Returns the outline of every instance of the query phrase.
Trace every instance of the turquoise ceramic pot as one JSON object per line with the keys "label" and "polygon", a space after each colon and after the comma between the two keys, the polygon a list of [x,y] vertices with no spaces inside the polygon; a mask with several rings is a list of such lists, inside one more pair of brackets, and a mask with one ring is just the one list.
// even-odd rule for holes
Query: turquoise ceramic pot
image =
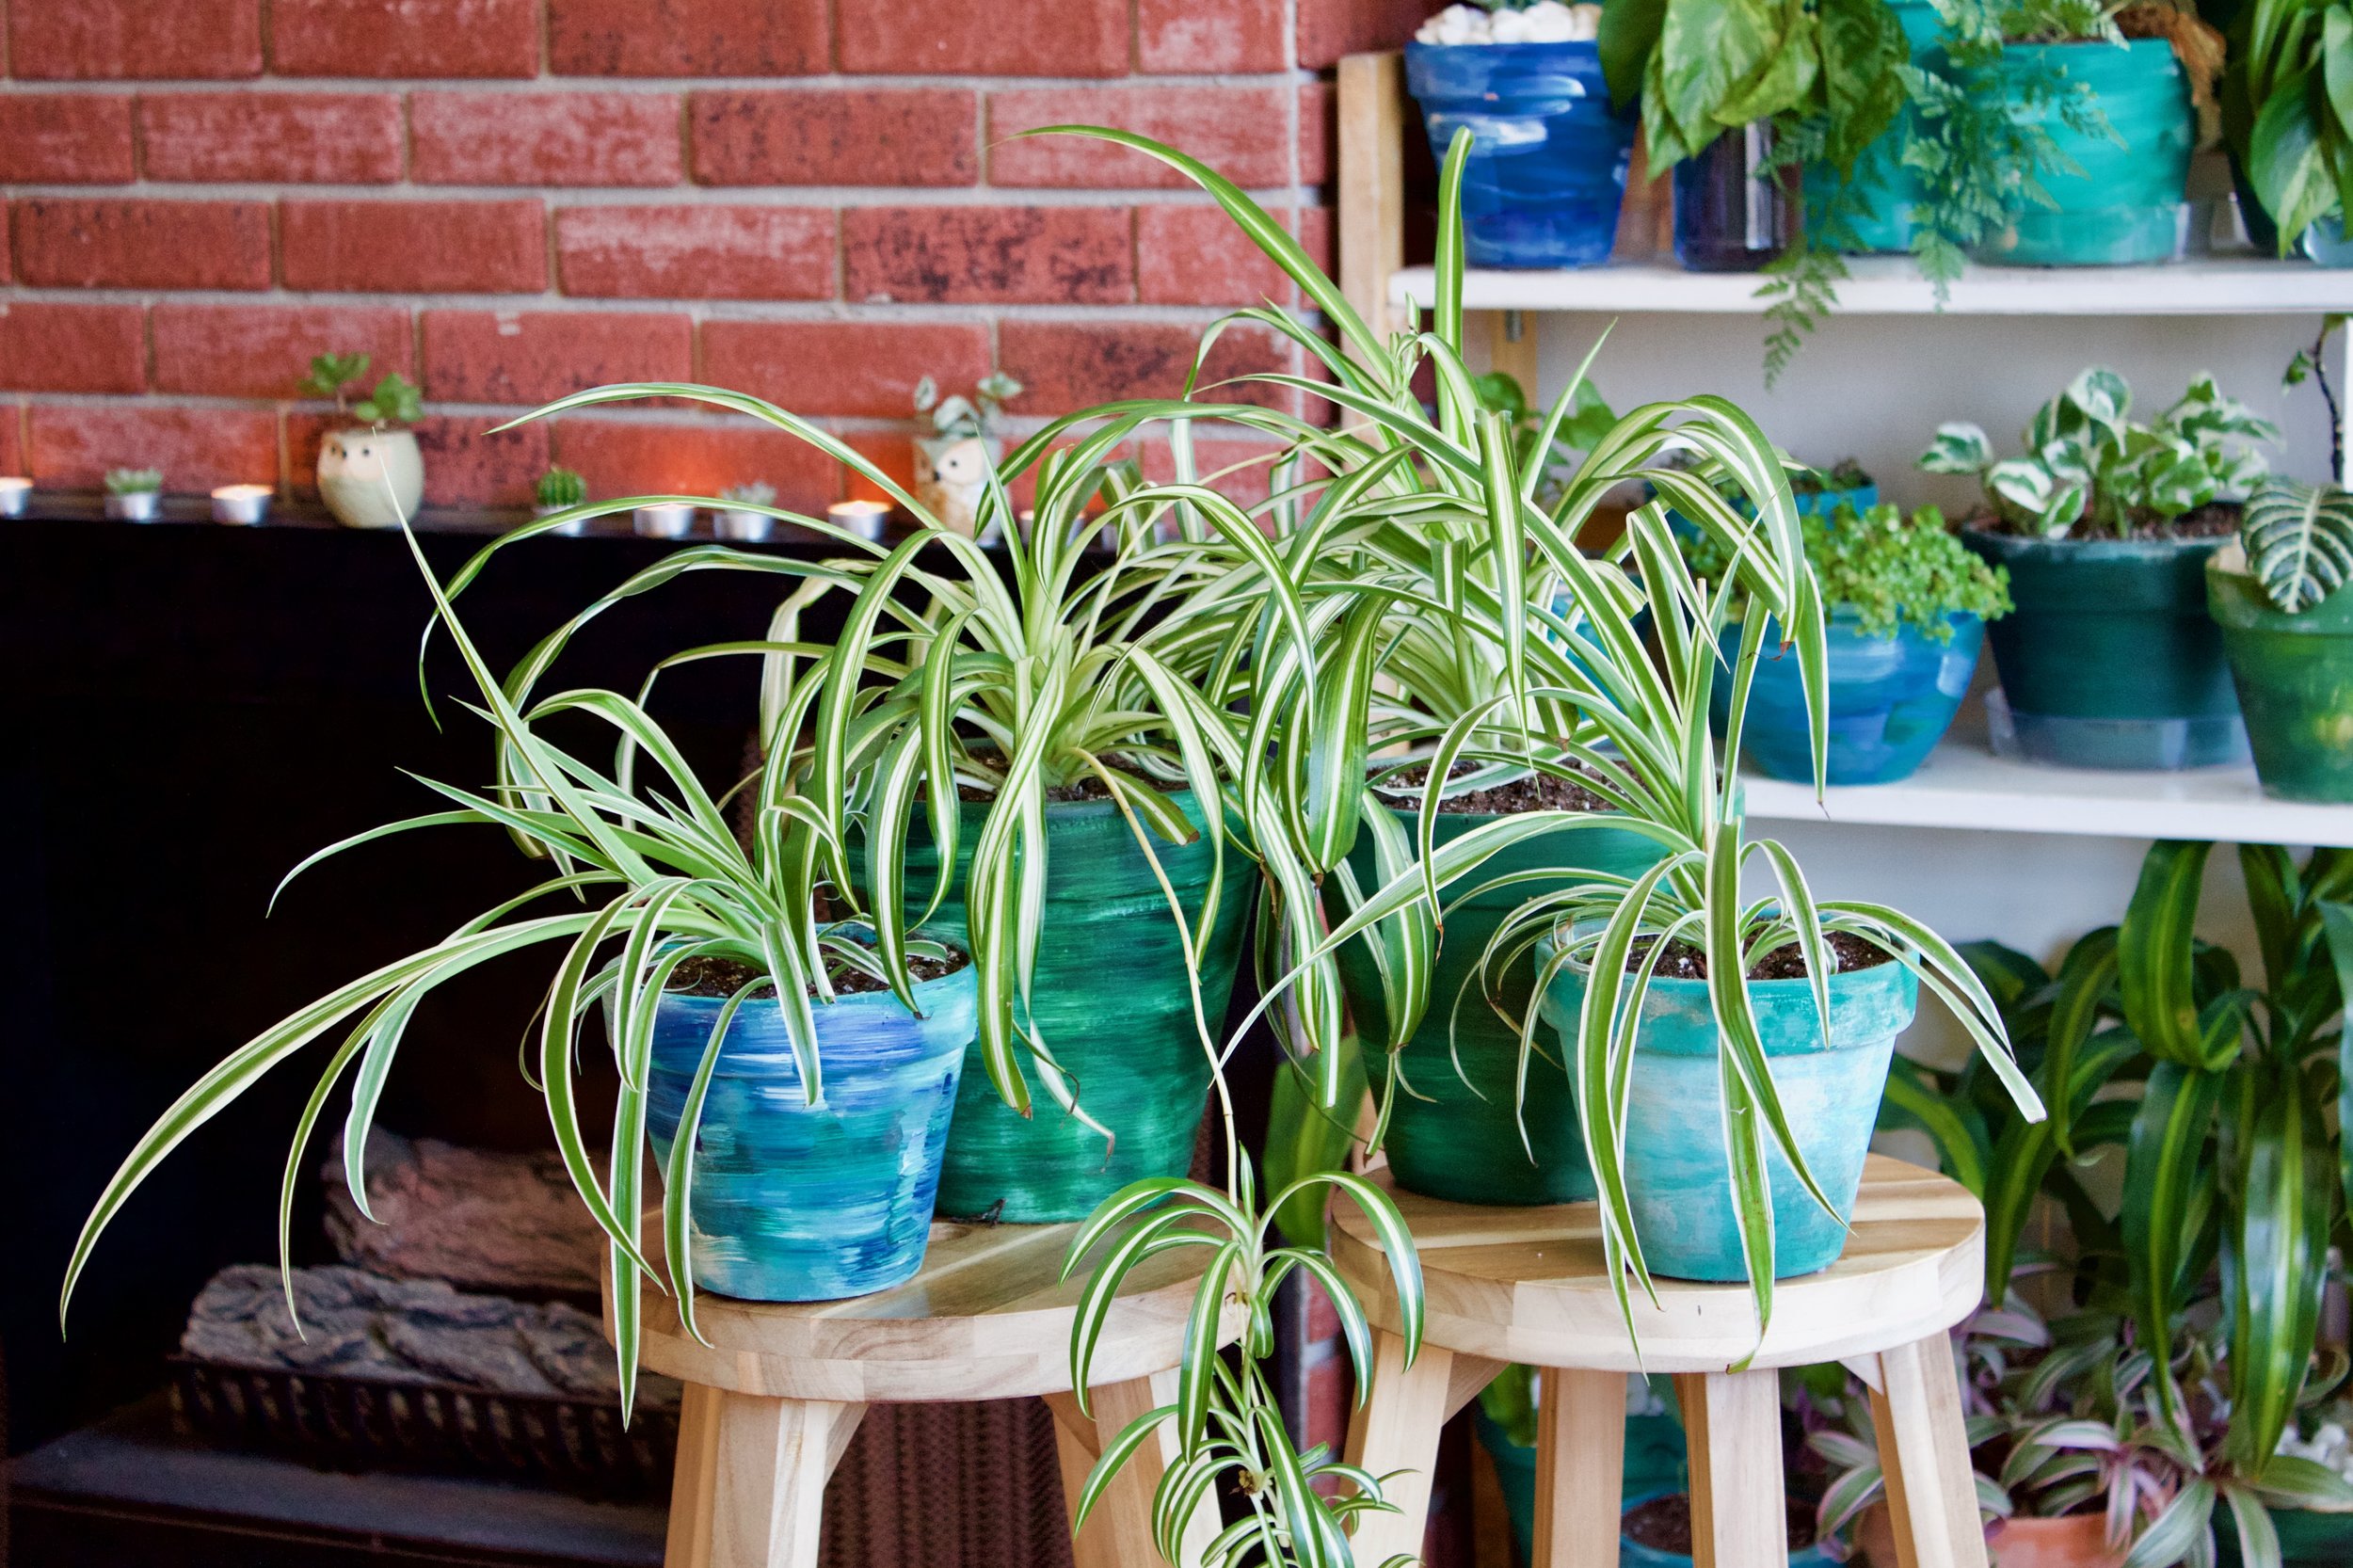
{"label": "turquoise ceramic pot", "polygon": [[[2057,206],[2025,201],[2004,232],[1981,248],[1982,259],[2012,264],[2055,265],[2139,264],[2169,260],[2175,252],[2196,124],[2186,83],[2169,42],[2137,39],[2121,48],[2104,42],[2008,45],[1995,73],[1999,90],[2022,122],[2041,127],[2081,173],[2052,168],[2038,177]],[[2030,84],[2041,80],[2086,88],[2118,138],[2086,134],[2063,122],[2057,94],[2046,91],[2031,108],[2025,102]]]}
{"label": "turquoise ceramic pot", "polygon": [[[1865,636],[1853,608],[1839,606],[1828,620],[1829,784],[1882,784],[1908,777],[1925,760],[1948,728],[1973,679],[1984,637],[1984,623],[1973,614],[1949,616],[1950,641],[1940,644],[1913,623],[1902,622],[1890,635]],[[1778,646],[1776,632],[1770,629],[1753,683],[1743,728],[1743,747],[1751,760],[1771,777],[1811,784],[1813,776],[1810,732],[1795,648]],[[1719,738],[1725,732],[1730,702],[1729,680],[1720,678],[1712,696],[1713,722]],[[1720,645],[1728,662],[1737,657],[1742,631],[1737,624],[1722,632]]]}
{"label": "turquoise ceramic pot", "polygon": [[2348,236],[2341,216],[2332,215],[2316,221],[2306,230],[2301,241],[2301,248],[2306,256],[2317,265],[2331,268],[2353,267],[2353,236]]}
{"label": "turquoise ceramic pot", "polygon": [[[976,1045],[968,1060],[939,1188],[939,1212],[953,1216],[993,1215],[1008,1223],[1051,1223],[1083,1219],[1106,1197],[1136,1178],[1184,1175],[1189,1167],[1211,1073],[1196,1029],[1183,948],[1163,891],[1124,816],[1107,800],[1048,806],[1048,874],[1030,1001],[1022,1016],[1076,1080],[1080,1109],[1112,1133],[1112,1141],[1047,1100],[1032,1071],[1033,1114],[1025,1118],[1007,1107],[988,1079]],[[1217,920],[1201,976],[1203,1011],[1214,1032],[1225,1019],[1255,886],[1253,862],[1229,842]],[[1196,920],[1213,868],[1212,847],[1204,837],[1185,845],[1154,840],[1154,851],[1190,920]],[[929,927],[961,945],[968,922],[962,884],[989,807],[969,801],[960,807],[957,884]],[[920,817],[903,858],[911,917],[929,898],[938,860]],[[1196,825],[1204,822],[1195,795],[1186,790],[1170,796]]]}
{"label": "turquoise ceramic pot", "polygon": [[[1892,962],[1830,976],[1831,1019],[1826,1048],[1808,982],[1798,979],[1752,982],[1750,989],[1774,1083],[1809,1168],[1837,1214],[1827,1214],[1801,1187],[1779,1150],[1768,1144],[1767,1163],[1775,1233],[1776,1278],[1814,1272],[1837,1258],[1874,1128],[1894,1043],[1916,1013],[1917,980],[1906,966]],[[1746,1278],[1720,1128],[1719,1037],[1705,981],[1656,978],[1645,995],[1625,1132],[1626,1182],[1642,1253],[1654,1274],[1698,1281],[1737,1282]],[[1586,976],[1565,966],[1546,987],[1543,1017],[1573,1061]],[[1552,944],[1539,944],[1539,963]]]}
{"label": "turquoise ceramic pot", "polygon": [[[1396,1091],[1385,1147],[1399,1184],[1410,1192],[1457,1202],[1491,1205],[1535,1205],[1589,1200],[1595,1192],[1566,1078],[1538,1061],[1528,1076],[1524,1122],[1515,1109],[1519,1036],[1480,996],[1474,977],[1480,955],[1505,918],[1529,898],[1575,883],[1574,873],[1522,883],[1449,904],[1424,1020],[1400,1056],[1407,1086]],[[1498,853],[1459,887],[1464,889],[1513,872],[1600,871],[1637,877],[1657,858],[1652,840],[1619,828],[1579,828],[1529,840]],[[1338,956],[1343,983],[1359,1036],[1376,1056],[1389,1037],[1378,972],[1362,941],[1345,945]],[[1497,972],[1505,1007],[1522,1016],[1533,992],[1532,972],[1518,965]],[[1441,813],[1437,838],[1441,845],[1497,817],[1490,814]],[[1361,889],[1374,885],[1371,844],[1361,835],[1350,862]]]}
{"label": "turquoise ceramic pot", "polygon": [[[1619,1555],[1620,1568],[1694,1568],[1692,1557],[1658,1550],[1622,1535]],[[1818,1543],[1787,1555],[1788,1568],[1831,1568],[1838,1560],[1830,1556],[1822,1544]],[[1624,1508],[1628,1512],[1658,1496],[1674,1495],[1671,1493],[1653,1493],[1646,1496],[1628,1496]]]}
{"label": "turquoise ceramic pot", "polygon": [[[1927,197],[1918,173],[1902,164],[1903,150],[1918,124],[1918,114],[1907,104],[1894,125],[1858,157],[1845,206],[1852,249],[1868,252],[1909,251],[1914,231],[1910,210]],[[1945,71],[1940,20],[1931,0],[1891,0],[1891,7],[1905,35],[1914,68],[1941,76]],[[1821,213],[1838,197],[1840,183],[1834,168],[1819,163],[1808,165],[1804,178],[1810,215]]]}
{"label": "turquoise ceramic pot", "polygon": [[[1640,1500],[1683,1488],[1686,1466],[1683,1433],[1679,1421],[1672,1415],[1628,1416],[1625,1426],[1623,1486],[1625,1495]],[[1536,1448],[1514,1443],[1502,1426],[1474,1406],[1475,1431],[1494,1463],[1513,1532],[1513,1559],[1520,1568],[1529,1568],[1532,1545],[1536,1464]],[[1801,1556],[1792,1562],[1815,1560]]]}
{"label": "turquoise ceramic pot", "polygon": [[[697,1128],[690,1215],[694,1279],[703,1288],[741,1299],[783,1302],[835,1300],[889,1288],[910,1278],[921,1265],[965,1048],[976,1032],[977,973],[969,965],[914,989],[924,1015],[914,1017],[888,992],[849,995],[816,1009],[823,1098],[808,1105],[780,1004],[774,998],[744,1003],[728,1025]],[[665,994],[656,1010],[648,1090],[648,1123],[658,1155],[666,1162],[690,1087],[725,1000]]]}

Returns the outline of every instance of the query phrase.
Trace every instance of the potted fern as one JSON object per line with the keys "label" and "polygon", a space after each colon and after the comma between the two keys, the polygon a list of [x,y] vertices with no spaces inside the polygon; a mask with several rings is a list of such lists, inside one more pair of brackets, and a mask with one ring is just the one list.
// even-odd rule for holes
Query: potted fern
{"label": "potted fern", "polygon": [[[696,1287],[760,1299],[820,1300],[885,1288],[912,1274],[923,1256],[942,1147],[967,1044],[976,1032],[977,972],[962,954],[936,943],[905,940],[899,962],[886,966],[872,932],[830,918],[818,898],[776,893],[811,851],[809,824],[778,817],[740,845],[709,787],[633,697],[612,691],[574,690],[536,701],[493,674],[410,534],[408,546],[493,729],[506,777],[488,791],[431,783],[444,808],[370,829],[315,854],[296,868],[422,827],[499,828],[551,875],[439,942],[340,986],[255,1037],[193,1084],[136,1144],[87,1220],[67,1271],[66,1300],[109,1220],[182,1141],[281,1064],[316,1047],[325,1067],[297,1121],[279,1212],[281,1253],[308,1140],[339,1083],[353,1083],[342,1146],[353,1201],[368,1213],[363,1161],[376,1100],[417,1008],[446,983],[508,952],[557,953],[535,1043],[536,1068],[566,1171],[609,1244],[624,1414],[634,1387],[639,1292],[649,1275],[676,1298],[690,1327]],[[620,1082],[604,1170],[592,1158],[576,1096],[584,1023],[601,1012]],[[661,1163],[664,1261],[652,1264],[638,1229],[648,1142]],[[618,743],[618,753],[572,751],[550,734],[584,719]]]}
{"label": "potted fern", "polygon": [[1942,425],[1920,468],[1977,478],[1987,509],[1966,522],[1961,536],[1970,549],[2008,570],[2015,612],[1990,630],[2004,701],[1995,731],[2006,719],[2017,749],[2033,760],[2088,768],[2185,768],[2240,760],[2247,740],[2217,630],[2205,613],[2203,567],[2237,526],[2241,505],[2268,471],[2260,446],[2279,440],[2279,430],[2201,376],[2152,423],[2134,421],[2130,388],[2114,372],[2094,367],[2037,412],[2021,438],[2026,456],[1998,460],[1982,428],[1962,422]]}
{"label": "potted fern", "polygon": [[370,355],[328,353],[316,357],[299,387],[307,395],[333,401],[338,418],[358,422],[323,434],[315,465],[321,499],[337,520],[351,527],[391,528],[414,516],[423,499],[424,469],[415,433],[403,427],[423,416],[419,390],[398,372],[386,374],[366,397],[350,403],[351,388],[369,369]]}
{"label": "potted fern", "polygon": [[[2207,605],[2221,633],[2258,773],[2266,792],[2288,799],[2353,802],[2353,495],[2333,484],[2313,485],[2274,475],[2256,488],[2241,516],[2238,539],[2211,557],[2206,570]],[[2317,382],[2330,413],[2331,471],[2342,471],[2343,428],[2323,360],[2329,338],[2344,322],[2331,315],[2310,351],[2297,354],[2285,378],[2292,387],[2309,376]]]}

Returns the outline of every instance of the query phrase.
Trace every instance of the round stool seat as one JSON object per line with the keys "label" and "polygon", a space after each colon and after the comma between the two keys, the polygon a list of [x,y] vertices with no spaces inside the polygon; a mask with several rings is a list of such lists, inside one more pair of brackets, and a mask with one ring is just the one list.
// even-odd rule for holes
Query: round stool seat
{"label": "round stool seat", "polygon": [[[697,1291],[695,1313],[705,1345],[685,1331],[668,1296],[648,1288],[642,1299],[641,1362],[646,1368],[703,1386],[770,1398],[854,1402],[916,1402],[1039,1396],[1070,1390],[1069,1348],[1077,1303],[1088,1278],[1084,1265],[1065,1283],[1058,1279],[1079,1224],[990,1225],[935,1223],[922,1268],[910,1281],[890,1290],[844,1300],[802,1304],[755,1303]],[[1180,1357],[1186,1315],[1209,1249],[1180,1248],[1145,1260],[1130,1273],[1109,1315],[1090,1367],[1090,1382],[1099,1385],[1137,1379],[1176,1367]],[[648,1240],[659,1244],[658,1210]]]}
{"label": "round stool seat", "polygon": [[[1983,1284],[1983,1214],[1968,1191],[1936,1173],[1877,1155],[1868,1158],[1841,1258],[1821,1272],[1775,1282],[1771,1320],[1760,1351],[1748,1287],[1657,1278],[1656,1305],[1638,1288],[1630,1293],[1640,1359],[1604,1263],[1599,1208],[1593,1203],[1507,1208],[1455,1204],[1397,1191],[1386,1170],[1371,1176],[1394,1197],[1417,1241],[1425,1282],[1428,1342],[1488,1359],[1600,1370],[1665,1373],[1721,1371],[1757,1351],[1753,1366],[1760,1369],[1824,1362],[1927,1337],[1960,1321],[1977,1308]],[[1379,1327],[1398,1328],[1385,1258],[1358,1208],[1339,1204],[1332,1232],[1332,1256]]]}

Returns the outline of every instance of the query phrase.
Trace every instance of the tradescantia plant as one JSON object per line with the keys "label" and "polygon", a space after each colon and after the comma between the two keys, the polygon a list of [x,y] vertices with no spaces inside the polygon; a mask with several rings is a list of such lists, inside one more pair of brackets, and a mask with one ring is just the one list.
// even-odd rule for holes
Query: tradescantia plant
{"label": "tradescantia plant", "polygon": [[2244,501],[2268,470],[2254,443],[2277,443],[2278,427],[2221,392],[2211,376],[2201,375],[2151,424],[2131,422],[2132,393],[2121,375],[2095,366],[2079,374],[2063,392],[2039,409],[2021,437],[2027,456],[1997,461],[1983,428],[1961,421],[1942,425],[1917,465],[1926,472],[1977,476],[1997,519],[2012,531],[2051,536],[2128,536],[2135,529],[2169,526],[2176,518],[2213,503]]}
{"label": "tradescantia plant", "polygon": [[[2137,1345],[2176,1347],[2218,1319],[2218,1340],[2197,1379],[2178,1371],[2172,1355],[2147,1368],[2157,1427],[2177,1436],[2216,1429],[2192,1444],[2194,1482],[2172,1493],[2149,1532],[2183,1544],[2204,1536],[2226,1503],[2244,1526],[2251,1499],[2299,1507],[2353,1508],[2353,1490],[2321,1467],[2279,1453],[2281,1438],[2307,1390],[2326,1384],[2313,1360],[2330,1242],[2353,1190],[2353,1167],[2322,1106],[2351,1083],[2343,1007],[2353,991],[2353,854],[2324,848],[2298,863],[2281,848],[2249,845],[2238,850],[2260,954],[2260,976],[2243,976],[2234,956],[2194,936],[2208,843],[2161,842],[2151,848],[2122,923],[2082,937],[2052,977],[2024,955],[1986,943],[1971,952],[2010,1015],[2024,1062],[2053,1112],[2041,1125],[2016,1120],[1979,1075],[1941,1075],[1902,1064],[1890,1076],[1887,1120],[1929,1131],[1948,1172],[1978,1192],[1986,1206],[1989,1290],[2005,1288],[2030,1208],[2041,1193],[2063,1206],[2077,1243],[2076,1293],[2092,1307],[2129,1319]],[[2123,1149],[2122,1204],[2111,1213],[2074,1175],[2079,1163],[2107,1146]]]}

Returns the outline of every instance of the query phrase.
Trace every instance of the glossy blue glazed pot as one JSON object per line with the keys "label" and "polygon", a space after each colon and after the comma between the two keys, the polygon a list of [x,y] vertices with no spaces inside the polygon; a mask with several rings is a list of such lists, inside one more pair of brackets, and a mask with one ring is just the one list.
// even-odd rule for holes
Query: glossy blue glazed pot
{"label": "glossy blue glazed pot", "polygon": [[[1834,607],[1827,624],[1829,732],[1828,782],[1834,785],[1888,783],[1907,777],[1924,761],[1949,727],[1970,685],[1982,648],[1984,625],[1974,614],[1949,616],[1950,642],[1940,644],[1916,625],[1905,621],[1889,636],[1865,636],[1851,607]],[[1773,778],[1811,783],[1813,773],[1808,724],[1795,648],[1776,646],[1776,631],[1770,628],[1753,683],[1743,728],[1743,749],[1759,769]],[[1719,738],[1725,732],[1730,698],[1729,676],[1719,678],[1712,698],[1712,718]],[[1720,641],[1727,662],[1737,656],[1741,628],[1726,627]]]}
{"label": "glossy blue glazed pot", "polygon": [[1474,266],[1548,269],[1606,264],[1612,249],[1635,128],[1634,119],[1612,111],[1595,42],[1576,42],[1439,45],[1409,43],[1405,51],[1408,86],[1422,109],[1432,152],[1442,164],[1456,130],[1467,127],[1474,137],[1464,176],[1463,207],[1467,260]]}
{"label": "glossy blue glazed pot", "polygon": [[[781,1006],[774,998],[745,1002],[730,1021],[698,1123],[690,1212],[695,1282],[702,1288],[746,1300],[788,1302],[840,1299],[893,1288],[921,1267],[965,1048],[977,1033],[977,970],[968,964],[949,975],[916,984],[920,1018],[886,991],[847,995],[816,1009],[823,1096],[814,1107],[806,1103]],[[725,1000],[670,993],[657,1006],[648,1089],[648,1122],[657,1151],[666,1162],[686,1096]]]}
{"label": "glossy blue glazed pot", "polygon": [[[1766,1158],[1775,1238],[1775,1276],[1785,1278],[1817,1272],[1837,1259],[1872,1134],[1895,1043],[1916,1011],[1918,981],[1909,968],[1893,961],[1830,976],[1830,1037],[1826,1047],[1807,980],[1753,981],[1749,987],[1773,1081],[1808,1167],[1837,1213],[1827,1213],[1803,1188],[1777,1147],[1769,1143]],[[1655,978],[1644,997],[1624,1137],[1625,1178],[1640,1244],[1652,1273],[1668,1278],[1736,1283],[1746,1278],[1721,1128],[1718,1030],[1705,980]],[[1563,966],[1547,986],[1540,1010],[1571,1064],[1587,976],[1576,966]],[[1549,937],[1539,943],[1534,962],[1546,964],[1554,945]]]}

